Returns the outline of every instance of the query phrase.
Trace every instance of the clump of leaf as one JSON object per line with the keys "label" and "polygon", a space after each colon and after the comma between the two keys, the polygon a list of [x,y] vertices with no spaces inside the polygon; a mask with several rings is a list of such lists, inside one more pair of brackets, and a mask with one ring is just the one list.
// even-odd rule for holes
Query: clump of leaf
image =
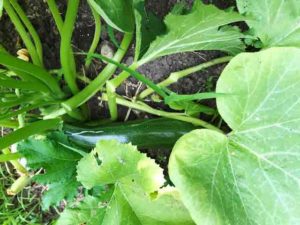
{"label": "clump of leaf", "polygon": [[288,0],[284,1],[280,0],[265,1],[257,0],[237,0],[237,5],[240,13],[246,15],[247,19],[247,23],[250,27],[250,31],[254,36],[259,38],[263,42],[263,47],[280,46],[291,46],[300,47],[300,32],[299,17],[300,19],[299,1],[293,0]]}
{"label": "clump of leaf", "polygon": [[26,158],[28,167],[35,170],[44,169],[45,172],[40,174],[35,175],[33,179],[38,183],[48,185],[48,191],[43,196],[43,208],[48,209],[52,205],[56,205],[64,198],[71,200],[76,195],[79,184],[76,180],[76,164],[81,159],[82,155],[77,152],[73,151],[72,144],[69,142],[64,134],[60,132],[54,132],[44,136],[35,136],[23,141],[18,144],[18,151]]}
{"label": "clump of leaf", "polygon": [[[57,224],[121,224],[125,223],[130,224],[180,224],[185,225],[194,224],[191,219],[188,212],[182,204],[178,192],[173,187],[167,187],[161,188],[165,182],[162,170],[154,161],[138,151],[135,147],[130,144],[121,144],[113,140],[108,141],[102,141],[98,143],[96,148],[89,154],[80,160],[77,167],[77,179],[87,188],[91,188],[99,186],[111,186],[105,200],[98,200],[93,197],[88,197],[77,207],[67,209],[62,215]],[[92,214],[97,215],[97,217],[91,218]],[[75,211],[77,216],[73,218]]]}
{"label": "clump of leaf", "polygon": [[217,92],[229,94],[217,97],[218,111],[233,131],[226,135],[210,130],[196,130],[182,137],[176,144],[171,155],[169,166],[170,177],[178,189],[186,206],[197,224],[233,225],[248,224],[258,224],[263,225],[276,224],[280,225],[297,224],[300,220],[299,167],[300,153],[299,124],[300,118],[300,66],[298,60],[300,56],[300,50],[296,48],[273,48],[257,53],[244,53],[235,57],[224,70],[217,84]]}

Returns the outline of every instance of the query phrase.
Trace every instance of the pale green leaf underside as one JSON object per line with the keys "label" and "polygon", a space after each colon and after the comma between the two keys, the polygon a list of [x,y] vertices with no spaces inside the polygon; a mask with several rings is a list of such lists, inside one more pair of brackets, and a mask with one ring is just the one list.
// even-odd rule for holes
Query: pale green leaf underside
{"label": "pale green leaf underside", "polygon": [[242,16],[235,12],[226,12],[219,9],[212,5],[206,5],[197,0],[190,14],[184,15],[170,14],[166,17],[165,21],[168,31],[165,35],[159,36],[150,46],[148,50],[141,60],[140,64],[150,61],[161,56],[184,52],[200,50],[218,50],[227,52],[231,54],[235,54],[243,51],[244,47],[240,39],[242,35],[239,30],[229,26],[221,28],[222,26],[239,21],[245,20]]}
{"label": "pale green leaf underside", "polygon": [[259,37],[263,43],[265,47],[276,46],[291,46],[300,47],[300,0],[273,0],[269,1],[263,0],[237,0],[239,11],[247,15],[249,19],[247,22],[249,26],[253,29],[255,35]]}
{"label": "pale green leaf underside", "polygon": [[224,70],[217,84],[217,92],[231,94],[231,96],[217,98],[218,110],[223,118],[233,130],[228,136],[207,130],[196,130],[182,137],[175,146],[170,161],[170,172],[171,178],[182,195],[183,200],[197,224],[203,225],[208,224],[221,225],[225,224],[238,225],[242,224],[251,225],[287,225],[300,223],[300,168],[299,164],[300,156],[300,65],[298,61],[300,57],[300,49],[294,48],[273,48],[257,53],[243,53],[234,58]]}
{"label": "pale green leaf underside", "polygon": [[133,9],[132,4],[132,0],[88,0],[88,1],[92,6],[102,17],[110,26],[122,32],[133,32],[134,30],[135,23]]}
{"label": "pale green leaf underside", "polygon": [[[189,214],[183,205],[177,191],[172,188],[160,188],[165,182],[161,168],[151,159],[144,154],[137,151],[136,147],[129,144],[121,144],[116,141],[100,141],[94,150],[80,161],[77,168],[78,175],[78,179],[85,187],[90,188],[97,186],[110,185],[114,184],[113,193],[107,204],[102,210],[103,212],[100,216],[102,222],[97,224],[109,225],[111,224],[120,225],[173,225],[193,225]],[[156,193],[154,197],[152,193]]]}

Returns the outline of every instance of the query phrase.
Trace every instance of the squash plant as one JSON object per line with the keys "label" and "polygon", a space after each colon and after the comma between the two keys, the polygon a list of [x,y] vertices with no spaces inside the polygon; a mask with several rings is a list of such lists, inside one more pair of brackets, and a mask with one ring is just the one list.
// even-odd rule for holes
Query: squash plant
{"label": "squash plant", "polygon": [[[294,0],[265,2],[237,0],[238,12],[228,10],[224,11],[196,0],[192,9],[188,12],[178,5],[165,19],[163,23],[146,11],[142,0],[115,1],[88,0],[96,22],[95,38],[89,51],[87,55],[86,66],[90,64],[92,57],[108,63],[102,72],[81,91],[76,82],[81,76],[76,70],[71,38],[80,0],[69,1],[65,19],[61,17],[54,0],[47,1],[61,35],[61,60],[63,79],[67,84],[67,88],[62,89],[59,74],[50,73],[43,68],[42,57],[38,36],[16,1],[4,1],[4,7],[22,38],[31,57],[32,63],[22,61],[11,56],[2,50],[0,63],[7,68],[2,72],[3,88],[3,102],[13,101],[12,106],[5,104],[1,108],[3,125],[19,124],[22,128],[0,140],[1,149],[18,142],[18,153],[9,153],[10,158],[1,156],[5,162],[23,156],[27,159],[27,165],[33,169],[44,168],[46,173],[34,176],[35,181],[48,185],[49,189],[44,195],[43,204],[45,209],[52,205],[56,205],[63,199],[73,200],[81,184],[86,190],[83,201],[69,204],[58,220],[58,224],[229,224],[296,224],[300,222],[298,158],[299,82],[300,68],[297,60],[300,56],[299,7]],[[172,151],[168,170],[171,182],[165,179],[162,170],[154,161],[138,151],[132,144],[118,143],[119,137],[112,135],[110,140],[101,140],[91,152],[78,146],[60,130],[42,136],[32,135],[46,130],[36,124],[53,124],[52,128],[58,127],[61,118],[69,122],[88,120],[85,103],[99,91],[103,92],[100,100],[108,102],[111,120],[118,119],[117,104],[159,116],[186,122],[206,128],[195,130],[179,138]],[[155,84],[135,70],[140,66],[162,56],[197,50],[220,50],[230,55],[173,74],[159,84]],[[192,73],[229,60],[230,61],[220,76],[215,93],[196,93],[192,95],[179,95],[168,90],[167,86]],[[124,37],[113,59],[94,53],[99,37],[101,16],[110,27],[124,33]],[[217,127],[198,118],[199,113],[212,114],[215,110],[202,105],[198,101],[216,97],[218,112],[232,130],[227,135]],[[128,100],[114,92],[131,75],[149,87],[135,99]],[[144,103],[143,99],[155,92],[175,113],[152,108]],[[134,63],[126,67],[121,62],[136,33]],[[231,23],[245,21],[250,29],[243,33]],[[260,52],[246,53],[244,43],[263,48]],[[32,123],[31,109],[39,108],[41,113],[33,116],[41,121]],[[118,76],[111,78],[118,67],[123,71]],[[28,82],[35,82],[35,88],[29,88]],[[77,134],[83,134],[87,132],[83,127]],[[24,31],[24,27],[29,31],[31,38]],[[277,21],[283,21],[282,26],[278,26]],[[37,93],[42,93],[36,100]],[[15,82],[10,81],[16,77]]]}

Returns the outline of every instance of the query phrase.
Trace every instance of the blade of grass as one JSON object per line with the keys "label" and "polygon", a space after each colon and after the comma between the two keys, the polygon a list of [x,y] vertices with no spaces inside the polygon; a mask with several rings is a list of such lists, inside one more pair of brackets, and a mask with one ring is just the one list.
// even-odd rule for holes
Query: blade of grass
{"label": "blade of grass", "polygon": [[45,101],[41,102],[25,107],[24,107],[20,109],[7,114],[3,115],[0,116],[0,122],[1,120],[5,120],[11,118],[12,118],[26,112],[36,109],[41,108],[42,106],[54,104],[58,104],[60,102],[43,102]]}
{"label": "blade of grass", "polygon": [[199,93],[188,95],[181,95],[173,93],[166,97],[165,99],[165,103],[168,104],[173,102],[188,101],[199,100],[211,99],[216,98],[221,96],[225,96],[227,94],[219,93],[209,92],[205,92],[203,93]]}
{"label": "blade of grass", "polygon": [[54,93],[57,98],[61,98],[65,95],[64,94],[61,90],[59,85],[56,79],[53,77],[45,70],[41,67],[32,64],[2,52],[0,52],[0,64],[7,67],[11,68],[12,70],[16,69],[17,71],[21,71],[34,77],[38,79],[48,86],[50,90]]}
{"label": "blade of grass", "polygon": [[61,120],[59,119],[51,119],[49,120],[43,120],[32,123],[31,124],[17,130],[5,136],[0,139],[0,149],[4,149],[15,143],[16,143],[31,136],[35,134],[38,134],[47,130],[56,129],[60,126]]}
{"label": "blade of grass", "polygon": [[140,73],[136,71],[131,69],[127,66],[104,56],[99,54],[93,54],[89,56],[92,57],[97,58],[104,61],[115,65],[121,69],[127,72],[135,78],[140,81],[144,84],[152,88],[158,94],[164,98],[168,96],[164,90],[160,87],[155,84],[149,79]]}
{"label": "blade of grass", "polygon": [[39,83],[32,83],[34,82],[16,80],[11,78],[6,77],[5,79],[0,79],[0,86],[6,88],[22,89],[25,90],[36,91],[40,92],[49,93],[50,91],[47,87],[43,85],[39,85]]}

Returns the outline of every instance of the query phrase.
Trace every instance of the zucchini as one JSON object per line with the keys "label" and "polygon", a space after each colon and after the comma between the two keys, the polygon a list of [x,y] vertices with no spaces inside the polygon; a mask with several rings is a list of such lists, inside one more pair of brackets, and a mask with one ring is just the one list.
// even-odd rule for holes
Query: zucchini
{"label": "zucchini", "polygon": [[72,125],[64,125],[63,129],[66,135],[69,137],[70,141],[79,146],[85,148],[93,148],[99,140],[104,140],[115,139],[122,143],[131,143],[139,148],[148,148],[152,149],[165,148],[172,148],[176,141],[183,135],[195,129],[195,126],[189,123],[170,119],[161,118],[157,119],[152,119],[138,120],[126,122],[121,122],[113,123],[99,127],[92,128],[80,127]]}

